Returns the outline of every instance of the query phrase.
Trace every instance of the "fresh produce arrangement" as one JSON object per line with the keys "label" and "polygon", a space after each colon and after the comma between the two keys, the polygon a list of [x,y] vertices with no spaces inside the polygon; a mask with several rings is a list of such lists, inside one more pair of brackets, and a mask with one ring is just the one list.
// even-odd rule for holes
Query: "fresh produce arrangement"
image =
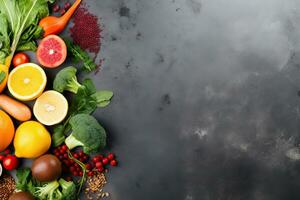
{"label": "fresh produce arrangement", "polygon": [[[72,3],[68,2],[61,8],[54,0],[0,0],[0,200],[78,200],[84,193],[87,199],[98,199],[109,196],[108,192],[103,192],[102,188],[106,183],[105,175],[110,167],[114,167],[118,165],[115,154],[111,153],[103,154],[107,143],[107,131],[92,114],[96,109],[105,107],[109,105],[113,96],[113,92],[108,90],[97,90],[92,80],[88,78],[82,80],[78,77],[79,73],[89,73],[96,70],[97,66],[89,53],[71,40],[62,38],[58,35],[64,30],[82,0],[76,0]],[[77,62],[78,67],[70,66],[59,69],[53,81],[49,82],[45,69],[60,68],[68,57]],[[55,12],[60,12],[61,16],[51,16],[49,7]],[[27,55],[26,50],[35,52],[35,59]],[[22,164],[26,159],[32,162],[25,161],[31,165],[26,167]],[[10,176],[16,172],[16,179]],[[31,61],[37,59],[37,64]]]}

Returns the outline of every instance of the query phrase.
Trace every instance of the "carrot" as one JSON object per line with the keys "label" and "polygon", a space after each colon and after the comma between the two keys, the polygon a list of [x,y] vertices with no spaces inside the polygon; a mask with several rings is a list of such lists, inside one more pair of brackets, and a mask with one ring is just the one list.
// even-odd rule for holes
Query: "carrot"
{"label": "carrot", "polygon": [[26,121],[30,119],[31,119],[31,111],[26,105],[15,100],[3,94],[0,94],[0,107],[9,114],[16,119],[20,121]]}
{"label": "carrot", "polygon": [[63,16],[59,17],[52,16],[48,16],[44,18],[39,22],[39,26],[44,30],[44,37],[53,34],[59,34],[65,28],[73,14],[81,2],[81,0],[76,0],[75,2],[68,10]]}

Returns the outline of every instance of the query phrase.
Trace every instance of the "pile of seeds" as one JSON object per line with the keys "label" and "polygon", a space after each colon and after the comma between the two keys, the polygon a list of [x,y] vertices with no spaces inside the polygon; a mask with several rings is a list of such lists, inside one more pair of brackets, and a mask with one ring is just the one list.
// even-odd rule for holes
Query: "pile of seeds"
{"label": "pile of seeds", "polygon": [[13,193],[16,187],[15,181],[11,175],[2,175],[4,176],[0,178],[0,199],[3,200],[8,200],[10,195]]}
{"label": "pile of seeds", "polygon": [[110,196],[109,195],[109,193],[103,191],[103,188],[107,182],[106,179],[106,178],[104,173],[96,172],[94,176],[88,177],[87,181],[87,185],[85,191],[86,198],[90,200],[95,199],[99,199]]}

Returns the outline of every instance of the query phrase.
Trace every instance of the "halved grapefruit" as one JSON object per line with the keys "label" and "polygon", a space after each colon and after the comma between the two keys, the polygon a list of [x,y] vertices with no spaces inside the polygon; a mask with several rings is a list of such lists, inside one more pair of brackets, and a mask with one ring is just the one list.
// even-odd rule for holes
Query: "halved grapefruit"
{"label": "halved grapefruit", "polygon": [[66,60],[67,54],[67,48],[65,42],[58,36],[54,35],[50,35],[46,37],[40,42],[40,43],[38,47],[36,55],[39,62],[42,66],[49,68],[55,68],[59,66]]}

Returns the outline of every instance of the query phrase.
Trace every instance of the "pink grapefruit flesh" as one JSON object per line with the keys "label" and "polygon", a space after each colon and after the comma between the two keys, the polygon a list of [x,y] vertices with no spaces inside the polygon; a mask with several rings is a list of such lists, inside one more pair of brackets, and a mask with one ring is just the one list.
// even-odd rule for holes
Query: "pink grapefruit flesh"
{"label": "pink grapefruit flesh", "polygon": [[55,35],[49,35],[42,40],[38,47],[36,55],[39,62],[39,63],[45,67],[50,68],[55,68],[59,66],[66,60],[67,54],[67,48],[65,42],[59,37]]}

